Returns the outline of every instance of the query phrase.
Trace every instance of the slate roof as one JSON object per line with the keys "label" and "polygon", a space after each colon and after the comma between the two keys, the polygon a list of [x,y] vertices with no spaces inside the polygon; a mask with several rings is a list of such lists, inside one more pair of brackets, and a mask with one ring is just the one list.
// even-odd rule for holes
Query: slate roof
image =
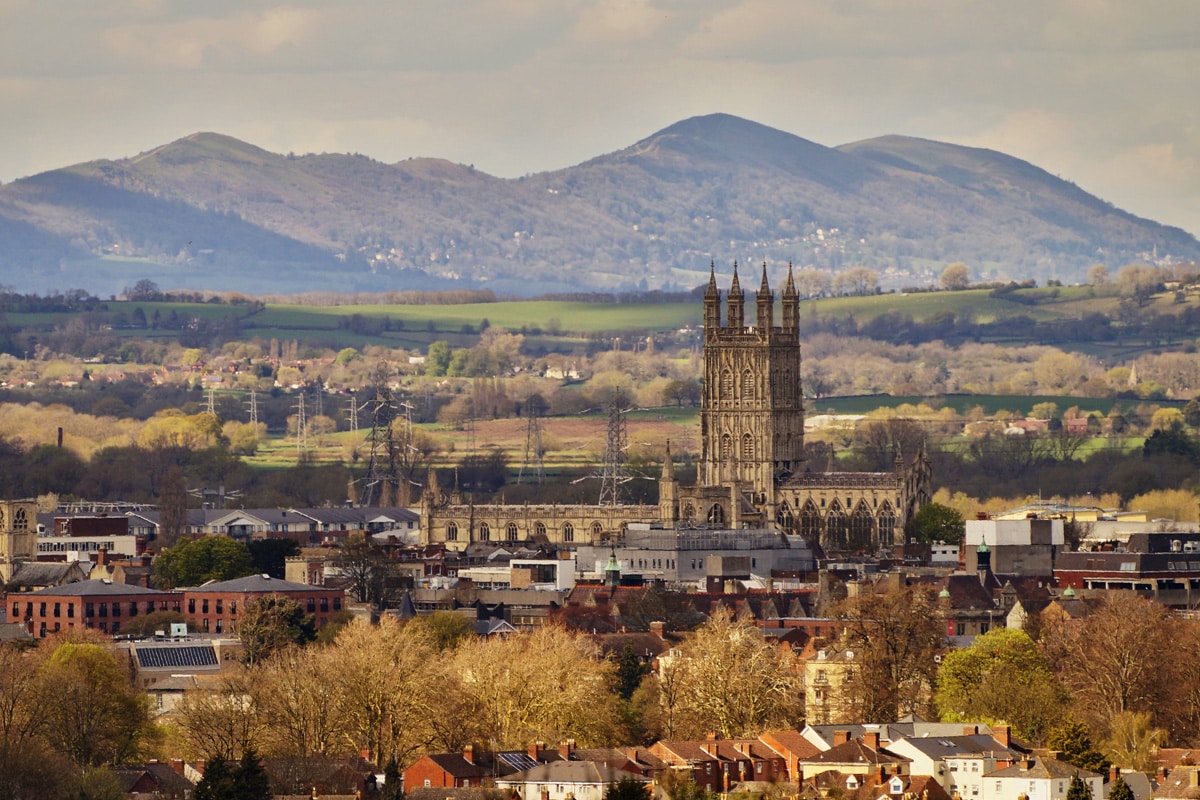
{"label": "slate roof", "polygon": [[1019,758],[1017,751],[1002,747],[991,735],[974,735],[915,737],[904,737],[903,742],[925,755],[935,760],[975,755],[991,755],[1006,760]]}
{"label": "slate roof", "polygon": [[647,780],[644,776],[592,761],[557,761],[539,765],[497,780],[497,785],[520,783],[593,784],[612,784],[628,778],[643,781]]}
{"label": "slate roof", "polygon": [[1023,761],[1002,769],[987,774],[986,778],[1068,779],[1077,774],[1081,778],[1090,778],[1101,777],[1100,774],[1079,768],[1069,763],[1055,759],[1036,758],[1031,765]]}
{"label": "slate roof", "polygon": [[115,583],[105,579],[88,580],[57,586],[52,586],[31,593],[27,596],[49,595],[54,596],[105,596],[156,595],[165,594],[162,590],[150,589],[133,584]]}
{"label": "slate roof", "polygon": [[893,764],[908,763],[910,759],[890,753],[884,749],[876,750],[868,746],[860,739],[853,739],[809,758],[803,759],[801,763],[824,764]]}
{"label": "slate roof", "polygon": [[273,578],[258,574],[224,581],[215,581],[203,584],[197,587],[187,587],[196,591],[238,593],[274,593],[307,592],[327,588]]}
{"label": "slate roof", "polygon": [[79,562],[22,562],[17,567],[9,583],[13,586],[34,586],[51,587],[87,579],[87,573]]}
{"label": "slate roof", "polygon": [[486,768],[477,763],[470,762],[460,753],[439,753],[426,756],[446,773],[456,779],[470,779],[483,777],[488,774]]}

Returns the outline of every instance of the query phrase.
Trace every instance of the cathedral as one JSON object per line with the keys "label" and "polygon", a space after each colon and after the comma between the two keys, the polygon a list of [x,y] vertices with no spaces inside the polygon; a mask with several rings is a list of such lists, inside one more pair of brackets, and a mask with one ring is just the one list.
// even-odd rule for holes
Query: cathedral
{"label": "cathedral", "polygon": [[781,319],[775,324],[775,297],[769,285],[765,265],[749,321],[736,267],[724,307],[713,270],[703,301],[703,390],[700,417],[702,446],[695,484],[683,485],[676,479],[669,447],[659,483],[659,505],[538,505],[474,504],[455,491],[445,494],[431,477],[421,499],[421,535],[424,543],[442,542],[456,550],[478,541],[546,541],[570,546],[622,534],[630,523],[647,523],[665,528],[772,529],[801,536],[823,554],[877,554],[903,542],[904,525],[931,496],[929,462],[923,453],[897,458],[893,471],[861,473],[817,470],[805,461],[799,325],[800,300],[790,267],[780,305]]}

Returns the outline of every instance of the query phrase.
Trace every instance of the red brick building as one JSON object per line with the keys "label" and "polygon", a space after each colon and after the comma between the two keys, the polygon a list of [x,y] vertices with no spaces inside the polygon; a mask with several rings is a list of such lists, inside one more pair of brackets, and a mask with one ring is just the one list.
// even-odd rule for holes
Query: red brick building
{"label": "red brick building", "polygon": [[305,612],[314,616],[317,629],[324,626],[332,616],[343,609],[345,595],[343,590],[303,584],[272,578],[266,575],[254,575],[225,581],[208,583],[202,586],[182,589],[183,599],[182,612],[189,622],[189,628],[195,632],[232,633],[236,630],[239,614],[243,612],[249,599],[275,594],[296,601]]}
{"label": "red brick building", "polygon": [[406,795],[415,789],[428,787],[447,788],[480,787],[491,774],[490,770],[475,761],[473,747],[467,746],[462,753],[446,753],[426,755],[403,771],[404,787]]}
{"label": "red brick building", "polygon": [[42,638],[53,632],[82,628],[96,629],[109,634],[119,634],[122,623],[156,611],[180,611],[184,597],[178,592],[161,591],[104,580],[89,580],[44,589],[26,594],[8,596],[9,621],[23,623],[31,634]]}

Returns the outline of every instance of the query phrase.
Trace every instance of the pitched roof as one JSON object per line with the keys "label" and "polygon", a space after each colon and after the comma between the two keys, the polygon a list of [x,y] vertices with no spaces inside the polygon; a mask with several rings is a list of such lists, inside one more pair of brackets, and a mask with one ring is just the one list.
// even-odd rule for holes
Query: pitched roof
{"label": "pitched roof", "polygon": [[466,760],[461,753],[438,753],[425,756],[448,774],[455,778],[473,778],[486,776],[487,772],[485,768],[478,764]]}
{"label": "pitched roof", "polygon": [[891,746],[902,744],[909,746],[926,756],[936,760],[947,758],[976,755],[993,755],[1005,760],[1018,758],[1018,752],[1003,747],[990,735],[975,735],[916,737],[905,737]]}
{"label": "pitched roof", "polygon": [[645,781],[645,776],[613,767],[606,764],[589,761],[555,761],[537,766],[497,780],[497,785],[524,783],[589,784],[613,784],[625,779]]}
{"label": "pitched roof", "polygon": [[213,592],[278,593],[301,592],[311,592],[327,588],[273,578],[264,574],[257,574],[224,581],[215,581],[203,584],[197,587],[187,587],[196,591]]}
{"label": "pitched roof", "polygon": [[161,590],[150,589],[133,584],[115,583],[107,579],[81,581],[60,586],[52,586],[30,593],[29,596],[119,596],[142,595],[162,595],[168,593]]}
{"label": "pitched roof", "polygon": [[1082,778],[1090,778],[1101,777],[1099,773],[1082,769],[1071,764],[1055,759],[1035,758],[1030,765],[1028,761],[1021,761],[1011,766],[987,774],[987,778],[1068,779],[1076,775]]}
{"label": "pitched roof", "polygon": [[890,753],[884,749],[874,749],[866,745],[862,739],[853,739],[807,759],[802,759],[803,763],[824,764],[879,764],[908,763],[910,759]]}

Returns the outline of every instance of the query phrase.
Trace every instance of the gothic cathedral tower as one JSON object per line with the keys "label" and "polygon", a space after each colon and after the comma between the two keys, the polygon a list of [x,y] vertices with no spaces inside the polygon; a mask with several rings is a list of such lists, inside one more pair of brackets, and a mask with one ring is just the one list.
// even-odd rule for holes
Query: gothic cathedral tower
{"label": "gothic cathedral tower", "polygon": [[756,297],[756,316],[748,326],[744,318],[744,300],[735,262],[732,284],[728,294],[726,322],[722,324],[719,292],[715,277],[715,267],[710,267],[710,281],[704,298],[704,385],[701,410],[702,449],[700,483],[708,487],[736,483],[745,491],[760,493],[756,505],[774,507],[777,482],[802,467],[804,433],[800,370],[799,301],[790,267],[781,305],[782,325],[774,325],[774,296],[769,286],[764,262],[761,285]]}

